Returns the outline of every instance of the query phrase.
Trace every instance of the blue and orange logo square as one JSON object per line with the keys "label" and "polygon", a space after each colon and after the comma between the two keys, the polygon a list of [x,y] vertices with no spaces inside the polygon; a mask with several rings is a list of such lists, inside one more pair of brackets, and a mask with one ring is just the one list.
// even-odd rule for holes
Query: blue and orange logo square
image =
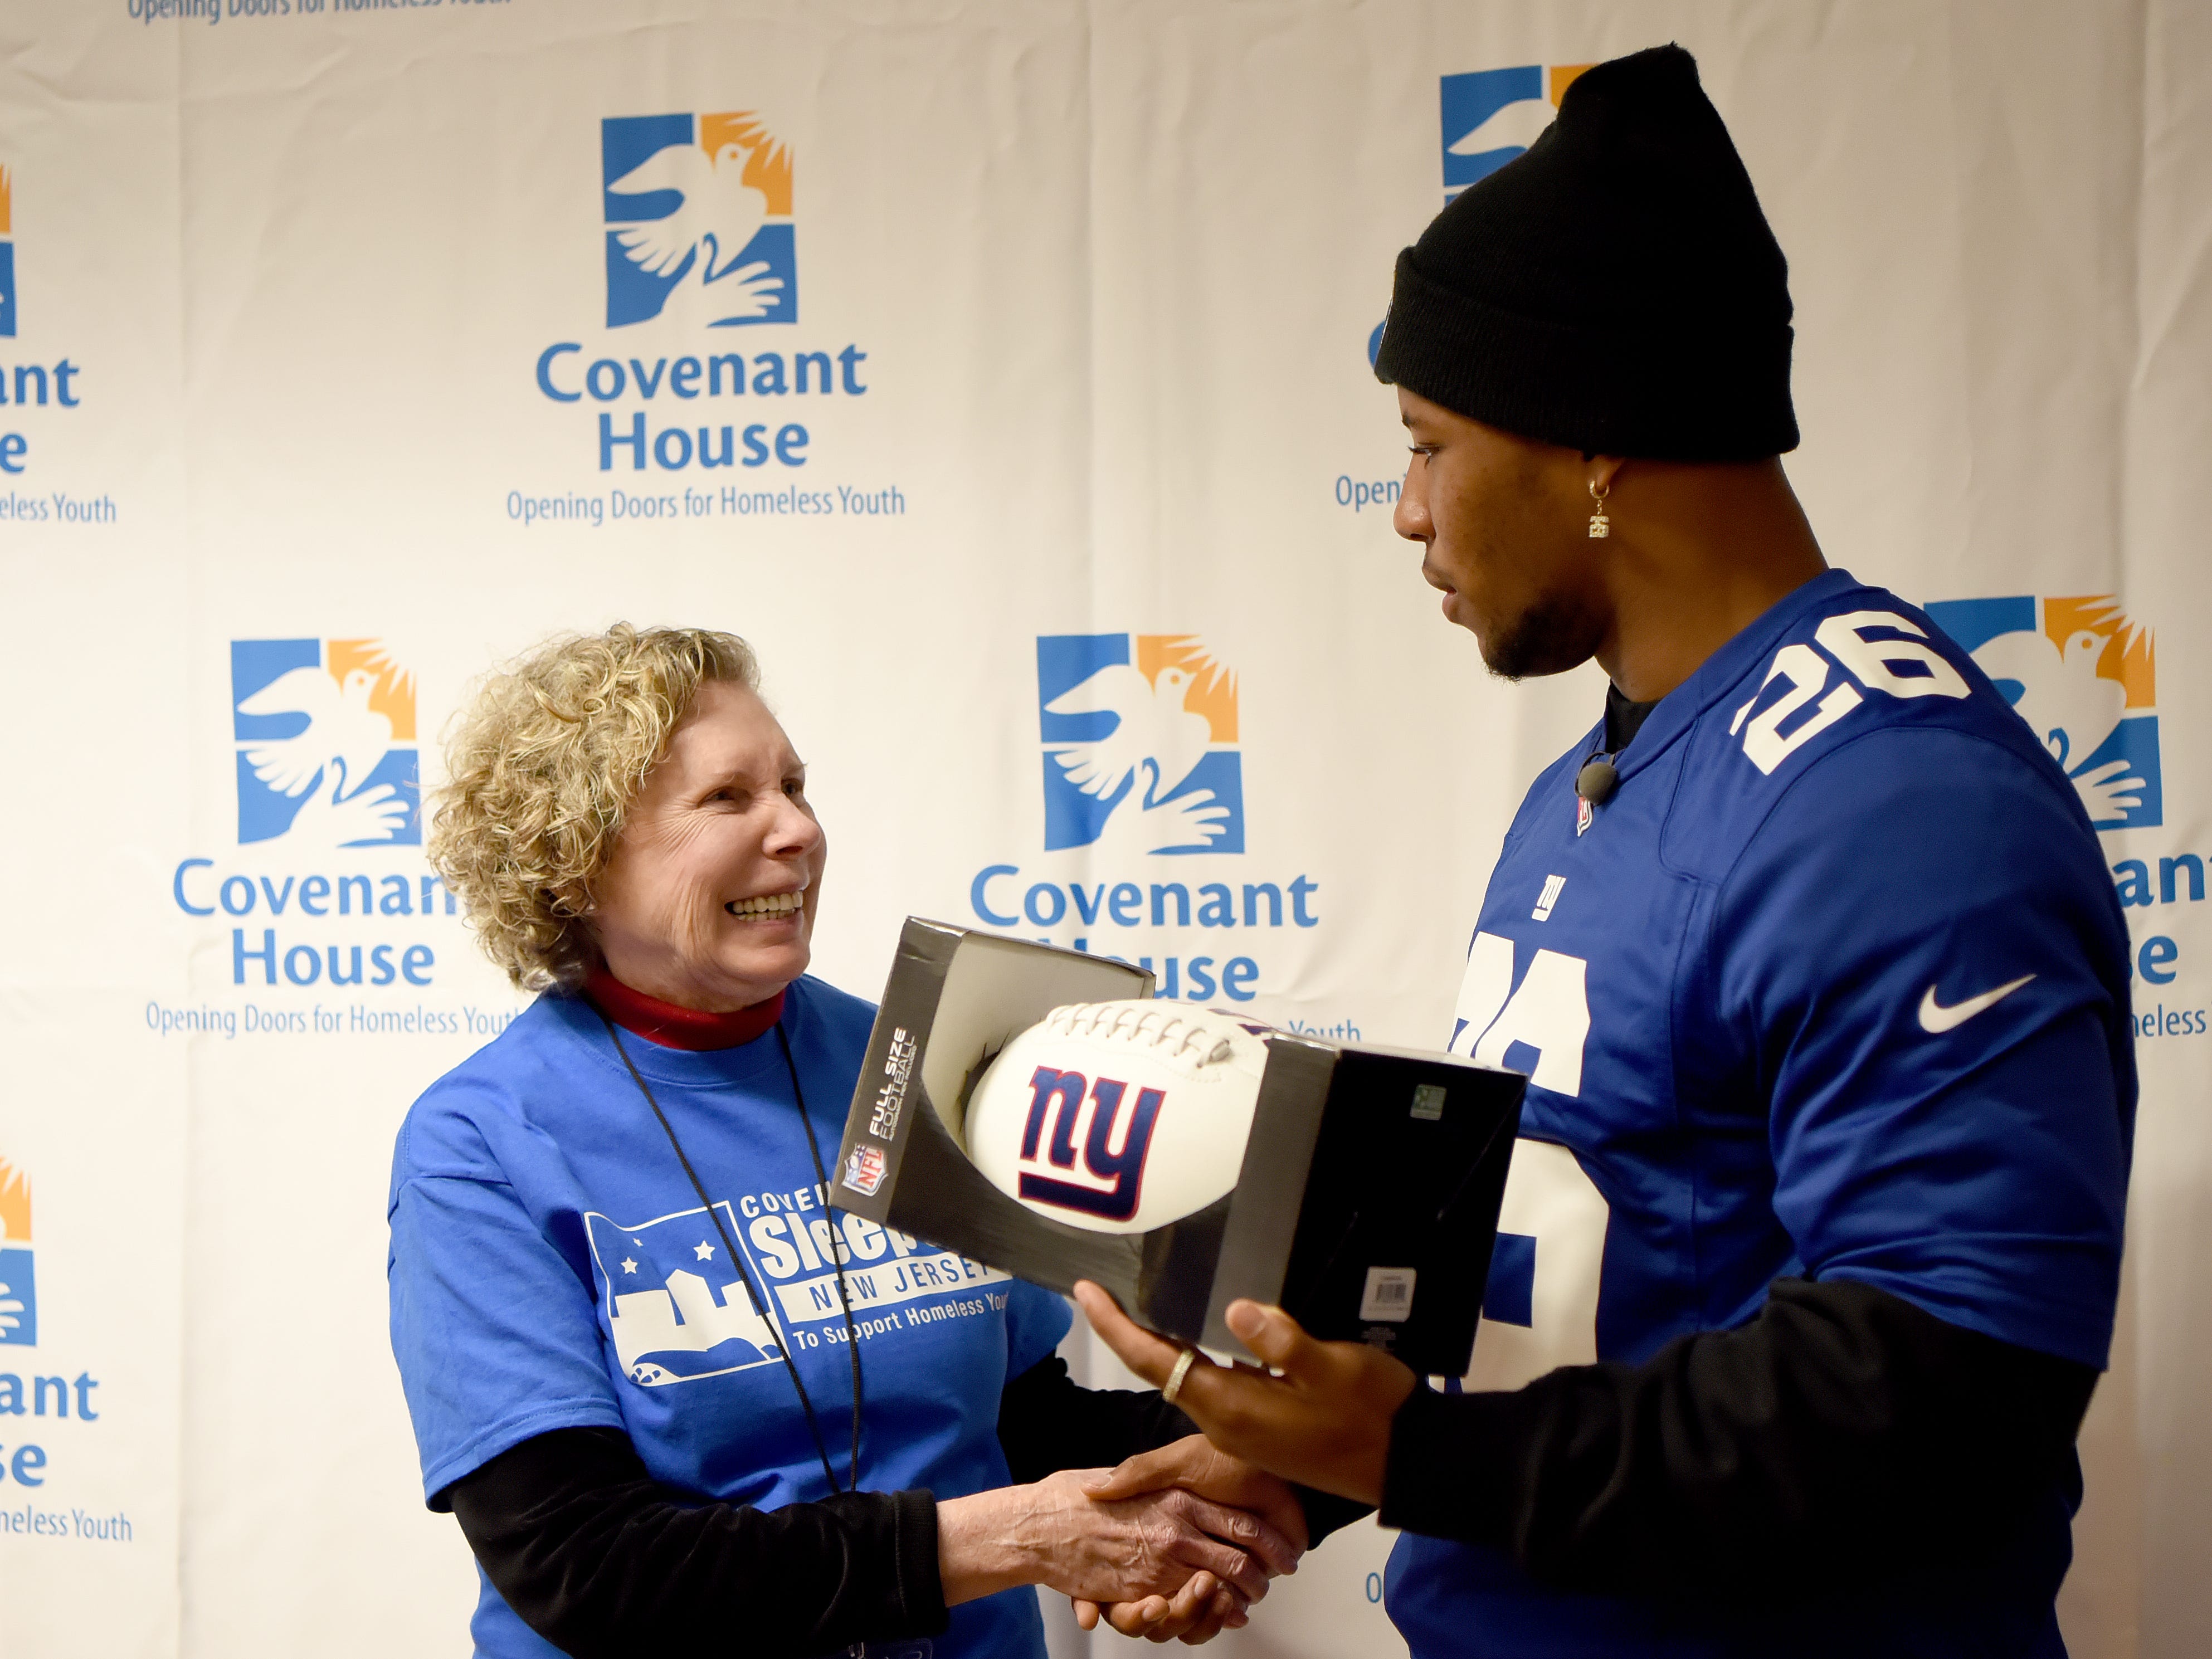
{"label": "blue and orange logo square", "polygon": [[1245,840],[1237,678],[1197,635],[1117,634],[1041,635],[1036,643],[1047,851],[1098,845],[1124,855],[1243,853]]}
{"label": "blue and orange logo square", "polygon": [[601,122],[607,327],[620,327],[659,318],[703,328],[794,322],[799,319],[791,153],[753,111],[609,118]]}
{"label": "blue and orange logo square", "polygon": [[13,170],[0,165],[0,337],[14,337],[17,333],[17,305],[12,225]]}
{"label": "blue and orange logo square", "polygon": [[1972,657],[2071,778],[2094,823],[2100,830],[2154,827],[2162,823],[2162,779],[2155,688],[2155,641],[2152,630],[2130,617],[2112,594],[2068,598],[2023,596],[1933,602],[1924,607],[1930,618]]}
{"label": "blue and orange logo square", "polygon": [[31,1190],[27,1172],[0,1154],[0,1345],[37,1345],[37,1299],[33,1251]]}
{"label": "blue and orange logo square", "polygon": [[231,657],[240,842],[243,845],[284,837],[322,848],[422,843],[415,679],[377,639],[234,640]]}
{"label": "blue and orange logo square", "polygon": [[1446,200],[1522,154],[1554,118],[1566,88],[1592,64],[1531,64],[1445,76],[1441,78],[1440,96],[1443,180]]}

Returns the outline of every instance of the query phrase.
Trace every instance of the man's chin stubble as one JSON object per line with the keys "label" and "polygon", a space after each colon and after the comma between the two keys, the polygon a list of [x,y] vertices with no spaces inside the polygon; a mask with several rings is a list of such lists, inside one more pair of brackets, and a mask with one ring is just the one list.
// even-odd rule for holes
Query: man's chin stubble
{"label": "man's chin stubble", "polygon": [[1485,665],[1492,675],[1510,682],[1569,672],[1593,657],[1602,637],[1602,629],[1595,619],[1568,602],[1554,598],[1543,599],[1513,620],[1512,625],[1494,639],[1477,638]]}

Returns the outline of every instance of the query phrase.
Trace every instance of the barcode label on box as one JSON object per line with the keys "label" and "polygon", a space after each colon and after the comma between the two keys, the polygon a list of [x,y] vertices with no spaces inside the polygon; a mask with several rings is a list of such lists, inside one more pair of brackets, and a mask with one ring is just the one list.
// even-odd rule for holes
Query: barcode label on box
{"label": "barcode label on box", "polygon": [[1382,1322],[1402,1322],[1409,1318],[1417,1272],[1410,1267],[1371,1267],[1368,1270],[1360,1311],[1361,1320]]}
{"label": "barcode label on box", "polygon": [[1447,1091],[1443,1085],[1429,1084],[1418,1085],[1413,1093],[1410,1114],[1413,1119],[1429,1121],[1441,1121]]}

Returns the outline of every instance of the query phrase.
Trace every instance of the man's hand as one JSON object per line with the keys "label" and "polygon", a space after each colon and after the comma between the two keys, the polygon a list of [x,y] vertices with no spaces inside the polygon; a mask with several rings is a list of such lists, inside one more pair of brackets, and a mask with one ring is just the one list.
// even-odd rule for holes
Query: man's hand
{"label": "man's hand", "polygon": [[[1092,1498],[1103,1501],[1135,1497],[1165,1488],[1179,1488],[1222,1504],[1257,1514],[1304,1551],[1308,1538],[1304,1510],[1288,1486],[1278,1478],[1219,1450],[1201,1435],[1195,1435],[1131,1457],[1113,1471],[1087,1477],[1083,1487]],[[1194,1577],[1172,1601],[1157,1596],[1105,1607],[1079,1599],[1074,1603],[1079,1624],[1088,1632],[1102,1618],[1121,1634],[1161,1642],[1175,1638],[1192,1645],[1208,1640],[1223,1628],[1237,1628],[1248,1622],[1243,1601],[1224,1588],[1207,1597]]]}
{"label": "man's hand", "polygon": [[1196,1434],[1131,1457],[1110,1472],[1085,1478],[1085,1492],[1098,1500],[1127,1498],[1170,1487],[1184,1490],[1225,1505],[1256,1513],[1303,1550],[1308,1542],[1304,1513],[1291,1487],[1281,1479],[1220,1449],[1202,1434]]}
{"label": "man's hand", "polygon": [[[1222,1368],[1196,1355],[1175,1401],[1221,1450],[1279,1476],[1366,1504],[1380,1504],[1393,1416],[1419,1382],[1411,1370],[1382,1352],[1362,1344],[1316,1341],[1281,1310],[1240,1298],[1225,1311],[1230,1328],[1276,1376],[1253,1367]],[[1102,1287],[1083,1280],[1074,1292],[1096,1332],[1133,1370],[1157,1386],[1164,1385],[1182,1350],[1131,1322]]]}

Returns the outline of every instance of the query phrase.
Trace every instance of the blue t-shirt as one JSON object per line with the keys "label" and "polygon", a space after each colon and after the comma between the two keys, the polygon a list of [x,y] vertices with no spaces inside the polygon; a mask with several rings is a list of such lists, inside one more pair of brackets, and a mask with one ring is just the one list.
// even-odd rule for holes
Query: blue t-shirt
{"label": "blue t-shirt", "polygon": [[[1916,608],[1832,571],[1780,602],[1656,706],[1622,758],[1618,793],[1585,815],[1573,786],[1601,729],[1537,779],[1506,838],[1471,949],[1449,1046],[1530,1076],[1468,1389],[1515,1389],[1562,1364],[1645,1361],[1672,1338],[1746,1323],[1779,1275],[1871,1284],[1954,1324],[2099,1368],[2105,1364],[2115,1309],[2135,1086],[2125,927],[2094,830],[2069,780],[1984,674]],[[2054,1486],[2032,1548],[1933,1600],[1846,1602],[1747,1631],[1726,1611],[1553,1593],[1531,1583],[1501,1552],[1407,1534],[1393,1552],[1387,1604],[1419,1659],[1536,1659],[1540,1656],[2061,1653],[2051,1605],[2069,1558],[2069,1497]]]}
{"label": "blue t-shirt", "polygon": [[[421,1097],[398,1133],[390,1196],[392,1341],[418,1442],[427,1498],[523,1441],[556,1429],[599,1425],[625,1431],[655,1480],[682,1493],[766,1509],[829,1496],[816,1446],[780,1352],[790,1346],[842,1484],[848,1483],[853,1377],[831,1249],[842,1249],[865,1378],[860,1486],[870,1492],[924,1488],[950,1498],[1009,1482],[995,1425],[1003,1384],[1052,1353],[1072,1322],[1066,1304],[1053,1294],[825,1206],[776,1035],[724,1051],[680,1052],[624,1032],[623,1044],[651,1086],[769,1307],[757,1315],[674,1152],[589,1003],[549,994]],[[810,978],[790,987],[782,1020],[823,1158],[834,1158],[872,1025],[872,1006]],[[898,1654],[1042,1659],[1042,1632],[1034,1593],[1024,1589],[956,1607],[945,1635],[895,1644]],[[471,1631],[483,1659],[543,1659],[559,1651],[527,1628],[485,1581]]]}

